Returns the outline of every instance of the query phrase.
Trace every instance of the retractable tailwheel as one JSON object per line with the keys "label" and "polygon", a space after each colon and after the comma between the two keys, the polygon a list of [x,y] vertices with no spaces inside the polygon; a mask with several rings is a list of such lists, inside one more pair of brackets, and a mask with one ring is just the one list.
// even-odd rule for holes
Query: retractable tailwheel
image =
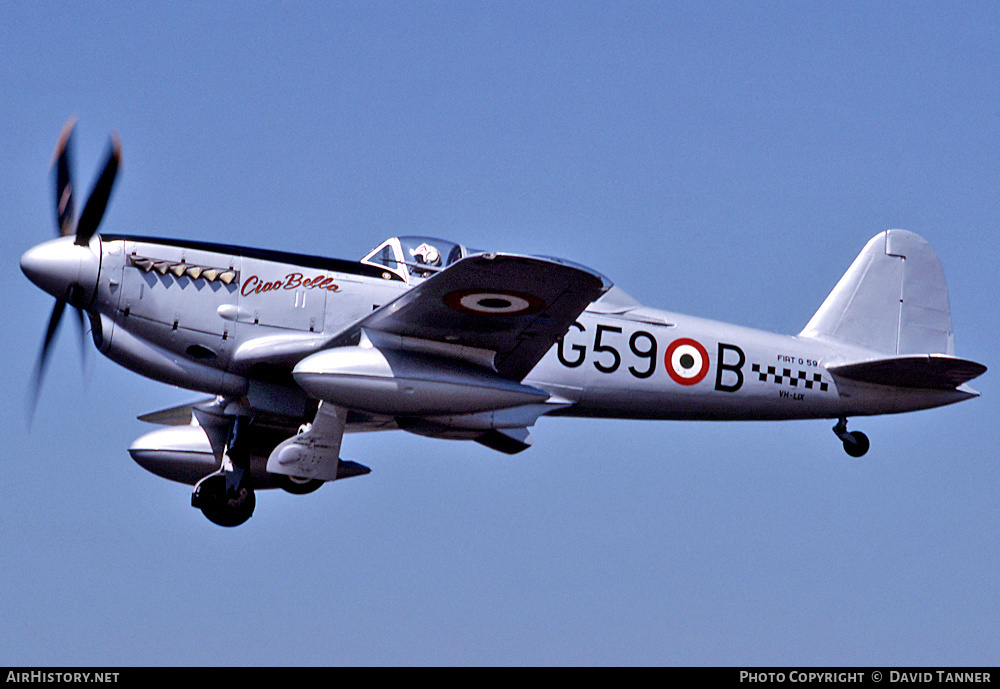
{"label": "retractable tailwheel", "polygon": [[833,432],[840,438],[843,443],[844,449],[847,454],[853,457],[860,457],[866,454],[870,446],[869,438],[863,433],[859,431],[847,432],[847,419],[842,417],[833,428]]}

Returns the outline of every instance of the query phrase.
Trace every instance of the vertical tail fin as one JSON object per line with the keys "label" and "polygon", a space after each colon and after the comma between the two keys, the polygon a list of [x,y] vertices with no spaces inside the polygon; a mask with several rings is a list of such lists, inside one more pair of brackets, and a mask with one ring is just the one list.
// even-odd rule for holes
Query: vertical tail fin
{"label": "vertical tail fin", "polygon": [[954,354],[953,334],[948,293],[942,268],[934,251],[923,238],[902,230],[889,230],[872,238],[803,330],[799,336],[836,340],[888,355],[927,353]]}

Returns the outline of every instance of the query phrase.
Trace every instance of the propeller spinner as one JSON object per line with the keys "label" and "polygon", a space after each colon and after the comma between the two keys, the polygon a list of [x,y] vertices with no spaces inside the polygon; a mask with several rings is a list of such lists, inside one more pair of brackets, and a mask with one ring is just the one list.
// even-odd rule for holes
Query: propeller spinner
{"label": "propeller spinner", "polygon": [[82,341],[83,333],[83,312],[93,300],[100,268],[100,242],[97,231],[106,209],[121,160],[121,142],[116,134],[112,134],[110,149],[101,173],[77,221],[75,216],[74,189],[71,172],[71,149],[75,118],[70,118],[61,132],[53,158],[56,186],[55,191],[57,232],[58,238],[33,247],[22,256],[20,264],[23,272],[36,285],[56,298],[56,303],[51,313],[36,367],[29,412],[29,418],[33,413],[52,342],[65,309],[68,304],[76,309]]}

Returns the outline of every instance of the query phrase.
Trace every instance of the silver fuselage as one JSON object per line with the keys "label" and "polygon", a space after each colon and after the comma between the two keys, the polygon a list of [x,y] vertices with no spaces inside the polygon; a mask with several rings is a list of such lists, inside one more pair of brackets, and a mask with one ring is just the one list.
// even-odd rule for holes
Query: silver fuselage
{"label": "silver fuselage", "polygon": [[[94,236],[90,248],[101,265],[66,267],[67,278],[87,287],[84,304],[94,324],[94,340],[102,353],[133,371],[171,385],[234,398],[248,395],[293,417],[303,409],[303,395],[281,366],[293,366],[295,358],[321,349],[332,337],[411,287],[403,279],[371,266],[353,262],[183,241]],[[827,418],[901,412],[949,404],[975,395],[971,391],[900,388],[836,380],[826,367],[866,356],[864,351],[836,347],[815,338],[780,335],[649,308],[611,295],[592,304],[522,382],[551,394],[549,402],[528,414],[651,419],[782,419]],[[64,238],[32,250],[52,256],[71,246]]]}

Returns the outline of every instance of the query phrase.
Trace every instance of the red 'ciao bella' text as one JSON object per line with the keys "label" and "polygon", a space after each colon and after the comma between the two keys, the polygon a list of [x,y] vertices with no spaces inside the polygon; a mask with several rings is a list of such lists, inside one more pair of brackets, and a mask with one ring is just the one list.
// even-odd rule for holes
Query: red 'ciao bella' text
{"label": "red 'ciao bella' text", "polygon": [[262,281],[258,276],[252,275],[245,280],[241,288],[241,296],[247,296],[282,289],[289,290],[300,289],[320,289],[332,292],[339,292],[339,286],[333,282],[333,278],[321,275],[310,278],[305,278],[302,273],[294,272],[287,274],[284,278],[269,282]]}

